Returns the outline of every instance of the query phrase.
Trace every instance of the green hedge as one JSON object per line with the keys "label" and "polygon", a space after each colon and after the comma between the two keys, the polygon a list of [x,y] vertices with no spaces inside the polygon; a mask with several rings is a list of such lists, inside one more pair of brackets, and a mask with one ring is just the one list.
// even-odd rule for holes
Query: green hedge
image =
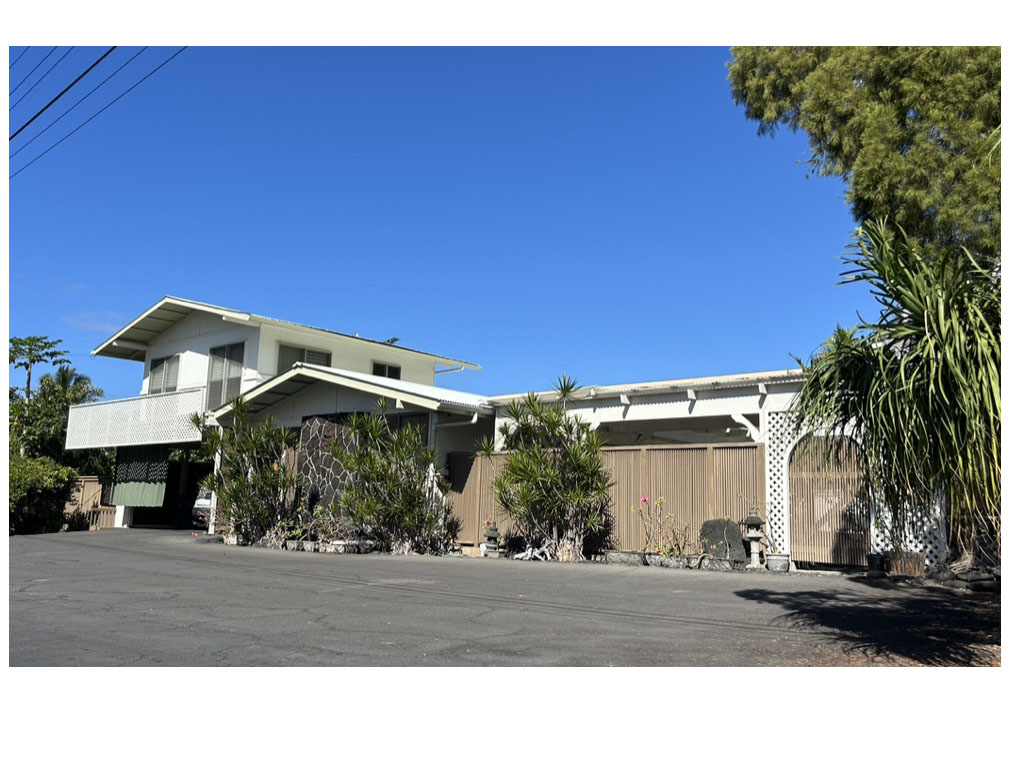
{"label": "green hedge", "polygon": [[27,458],[12,454],[10,458],[9,502],[10,534],[30,534],[59,531],[65,520],[64,509],[74,490],[78,476],[77,471],[59,464],[47,457]]}

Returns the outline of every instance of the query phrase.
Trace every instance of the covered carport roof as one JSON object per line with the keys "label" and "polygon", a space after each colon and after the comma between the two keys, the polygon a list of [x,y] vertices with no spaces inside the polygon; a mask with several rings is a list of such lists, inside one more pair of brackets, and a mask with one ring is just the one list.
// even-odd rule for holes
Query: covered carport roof
{"label": "covered carport roof", "polygon": [[[486,397],[444,388],[369,374],[299,362],[286,371],[243,393],[242,398],[250,413],[257,413],[275,405],[317,383],[324,382],[417,406],[430,411],[493,414],[494,410]],[[231,412],[232,404],[226,404],[209,415],[214,420],[219,420]]]}

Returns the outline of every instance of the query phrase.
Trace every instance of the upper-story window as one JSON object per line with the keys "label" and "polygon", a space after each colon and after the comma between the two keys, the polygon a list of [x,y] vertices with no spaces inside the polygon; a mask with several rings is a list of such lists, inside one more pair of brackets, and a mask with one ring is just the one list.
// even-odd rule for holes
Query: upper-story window
{"label": "upper-story window", "polygon": [[168,357],[153,359],[150,364],[149,387],[149,394],[167,393],[176,391],[178,378],[179,356],[175,355]]}
{"label": "upper-story window", "polygon": [[277,374],[283,373],[297,362],[301,362],[330,367],[331,363],[331,354],[327,352],[281,344],[279,348]]}
{"label": "upper-story window", "polygon": [[373,362],[372,375],[397,379],[401,379],[401,367],[395,365],[379,362]]}
{"label": "upper-story window", "polygon": [[231,400],[240,394],[244,354],[244,342],[212,348],[209,354],[209,367],[207,401],[207,408],[211,410],[215,409]]}

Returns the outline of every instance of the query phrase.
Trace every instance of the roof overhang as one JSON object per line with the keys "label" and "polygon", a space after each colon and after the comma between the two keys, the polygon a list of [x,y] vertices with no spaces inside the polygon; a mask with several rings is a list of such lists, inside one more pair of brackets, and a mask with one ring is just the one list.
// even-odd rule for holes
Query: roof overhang
{"label": "roof overhang", "polygon": [[[627,405],[629,395],[656,395],[670,393],[685,393],[689,396],[699,391],[718,390],[755,387],[764,395],[768,385],[793,384],[802,382],[805,378],[800,368],[739,374],[672,380],[665,380],[606,386],[585,386],[577,389],[569,400],[578,401],[605,398],[626,398],[622,402]],[[503,405],[524,398],[527,393],[490,397],[490,402],[496,405]],[[537,397],[543,401],[552,401],[561,397],[557,391],[536,392]]]}
{"label": "roof overhang", "polygon": [[148,345],[158,336],[193,312],[198,311],[218,315],[226,320],[248,325],[252,323],[251,316],[246,313],[187,300],[169,297],[164,297],[92,351],[93,355],[140,361],[144,361]]}
{"label": "roof overhang", "polygon": [[[480,413],[493,414],[493,408],[481,400],[480,404],[450,402],[443,397],[432,397],[430,391],[444,392],[439,388],[426,387],[418,388],[428,392],[414,392],[401,386],[401,380],[397,380],[395,385],[366,380],[384,378],[356,374],[350,375],[341,370],[298,363],[288,370],[243,393],[242,398],[248,413],[258,413],[318,383],[327,383],[399,402],[405,407],[412,405],[429,411],[468,414]],[[229,403],[209,414],[209,419],[216,422],[228,415],[233,405]]]}
{"label": "roof overhang", "polygon": [[442,365],[462,369],[481,370],[477,364],[406,347],[312,326],[267,317],[205,303],[174,297],[166,296],[137,317],[92,351],[93,355],[140,361],[144,361],[148,345],[158,336],[192,312],[204,312],[221,318],[226,321],[252,326],[266,325],[290,329],[332,337],[340,337],[352,343],[378,352],[384,348],[433,360],[434,366]]}

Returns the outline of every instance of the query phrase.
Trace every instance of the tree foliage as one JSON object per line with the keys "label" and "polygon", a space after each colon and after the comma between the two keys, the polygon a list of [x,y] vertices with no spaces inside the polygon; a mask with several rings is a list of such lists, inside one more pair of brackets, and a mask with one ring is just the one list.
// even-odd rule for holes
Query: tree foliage
{"label": "tree foliage", "polygon": [[74,489],[78,475],[72,468],[64,467],[48,457],[24,457],[12,452],[9,457],[9,534],[32,534],[59,531],[65,521],[64,508]]}
{"label": "tree foliage", "polygon": [[851,433],[865,448],[871,486],[892,514],[892,529],[899,534],[914,528],[910,516],[943,494],[948,502],[948,522],[953,543],[968,553],[999,545],[1001,500],[1000,435],[1001,314],[998,281],[965,250],[958,257],[926,258],[919,244],[903,231],[893,232],[882,223],[862,226],[847,259],[846,282],[866,281],[881,307],[879,319],[848,329],[839,328],[804,369],[807,378],[794,407],[799,428]]}
{"label": "tree foliage", "polygon": [[589,534],[598,534],[608,527],[610,477],[603,463],[600,440],[597,434],[577,416],[569,417],[564,404],[576,389],[576,382],[563,375],[558,384],[559,396],[555,402],[545,402],[532,392],[524,400],[511,403],[507,409],[508,421],[499,428],[507,454],[505,463],[494,483],[498,501],[508,512],[519,532],[532,547],[547,548],[561,561],[582,561],[584,538]]}
{"label": "tree foliage", "polygon": [[341,500],[341,509],[361,532],[384,550],[402,553],[443,553],[452,546],[454,534],[444,495],[449,490],[446,481],[435,473],[434,451],[424,445],[422,432],[414,424],[392,429],[385,416],[386,403],[382,400],[379,413],[353,415],[347,427],[349,439],[332,441],[332,453],[353,477],[345,483]]}
{"label": "tree foliage", "polygon": [[297,445],[297,435],[284,428],[275,428],[270,417],[258,424],[248,420],[244,403],[239,396],[233,403],[228,425],[221,429],[206,426],[201,415],[193,415],[193,422],[203,433],[203,450],[210,457],[220,454],[219,466],[202,482],[202,487],[216,494],[216,521],[249,542],[255,542],[278,530],[279,524],[296,519],[296,473],[285,465],[286,452]]}
{"label": "tree foliage", "polygon": [[70,361],[63,357],[68,351],[57,348],[63,341],[59,339],[52,340],[44,336],[31,336],[23,338],[9,338],[9,364],[16,367],[26,369],[26,381],[24,396],[27,401],[32,399],[31,385],[32,371],[35,366],[42,364],[48,364],[54,366],[69,365]]}
{"label": "tree foliage", "polygon": [[1000,189],[999,134],[1001,122],[1001,56],[999,47],[736,47],[728,70],[735,103],[744,105],[747,117],[759,121],[759,133],[772,135],[782,125],[805,132],[809,138],[812,170],[819,175],[842,177],[848,184],[848,201],[858,222],[886,218],[912,235],[929,256],[941,251],[958,257],[964,246],[986,265],[998,261],[1000,252]]}
{"label": "tree foliage", "polygon": [[71,406],[95,401],[102,397],[104,391],[94,386],[90,378],[63,364],[54,373],[43,375],[31,400],[27,400],[17,388],[9,388],[9,434],[13,450],[27,457],[49,457],[61,464],[72,467],[84,475],[109,475],[113,468],[113,455],[109,450],[64,451],[69,411]]}

